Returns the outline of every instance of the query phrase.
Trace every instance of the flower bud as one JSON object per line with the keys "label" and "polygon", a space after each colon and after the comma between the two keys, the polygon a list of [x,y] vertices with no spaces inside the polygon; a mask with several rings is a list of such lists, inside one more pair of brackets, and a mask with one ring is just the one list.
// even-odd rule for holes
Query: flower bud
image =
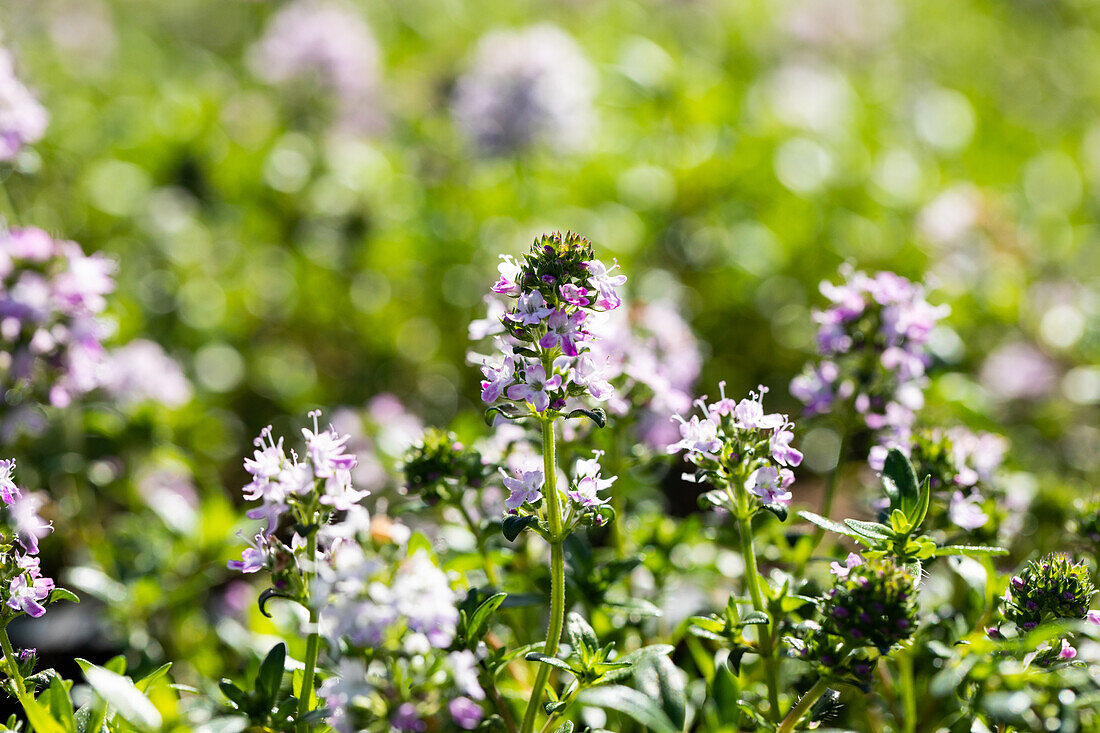
{"label": "flower bud", "polygon": [[889,559],[876,559],[852,568],[845,578],[839,578],[827,595],[824,626],[828,632],[843,638],[852,646],[873,646],[883,653],[894,645],[912,635],[917,623],[917,609],[912,575]]}
{"label": "flower bud", "polygon": [[1075,563],[1066,554],[1054,553],[1029,563],[1020,574],[1011,579],[1003,610],[1005,618],[1027,632],[1040,624],[1060,619],[1085,619],[1090,601],[1096,590],[1091,580],[1088,567],[1084,562]]}

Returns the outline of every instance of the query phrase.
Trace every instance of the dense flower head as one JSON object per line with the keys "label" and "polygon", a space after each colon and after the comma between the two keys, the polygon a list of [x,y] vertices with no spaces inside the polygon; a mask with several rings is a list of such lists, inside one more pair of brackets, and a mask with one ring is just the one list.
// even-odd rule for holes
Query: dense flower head
{"label": "dense flower head", "polygon": [[794,427],[785,414],[765,413],[762,402],[768,390],[762,386],[748,397],[739,401],[726,397],[725,385],[722,381],[719,401],[708,404],[705,396],[696,401],[701,413],[686,419],[678,414],[673,418],[679,425],[681,440],[668,448],[669,453],[685,452],[685,459],[696,467],[695,473],[684,477],[694,481],[705,481],[721,491],[740,482],[746,491],[765,505],[788,506],[792,497],[789,487],[795,482],[792,467],[800,465],[803,454],[791,445]]}
{"label": "dense flower head", "polygon": [[586,395],[600,403],[609,400],[615,393],[605,374],[606,359],[598,362],[591,351],[594,337],[588,326],[593,316],[618,308],[622,302],[617,290],[627,278],[617,272],[617,264],[609,268],[596,259],[589,240],[571,232],[540,235],[521,261],[505,255],[499,267],[499,278],[491,288],[493,294],[509,299],[502,308],[497,300],[490,300],[490,311],[495,318],[471,324],[471,337],[493,336],[500,353],[494,357],[471,355],[471,359],[482,366],[482,400],[491,405],[503,399],[525,406],[537,413],[565,409],[568,400]]}
{"label": "dense flower head", "polygon": [[843,638],[850,647],[873,646],[883,654],[894,645],[910,637],[915,630],[917,621],[916,595],[913,575],[889,558],[867,560],[858,564],[848,563],[847,573],[838,574],[834,586],[826,593],[823,611],[824,619],[822,626],[826,633]]}
{"label": "dense flower head", "polygon": [[545,146],[560,152],[571,151],[583,146],[593,126],[593,100],[595,92],[595,71],[573,39],[561,29],[548,23],[524,29],[494,31],[480,39],[470,68],[456,82],[452,111],[457,125],[484,153],[511,154],[533,146]]}
{"label": "dense flower head", "polygon": [[260,504],[246,513],[249,518],[265,520],[265,524],[240,561],[231,561],[230,567],[245,572],[254,572],[264,567],[275,572],[282,570],[289,564],[287,559],[303,541],[296,531],[288,546],[275,536],[283,516],[290,516],[299,526],[325,525],[335,512],[344,512],[353,517],[366,511],[358,504],[370,492],[352,487],[351,473],[358,459],[345,448],[350,436],[338,434],[333,427],[321,428],[318,423],[320,411],[308,413],[313,421],[312,429],[302,428],[303,446],[302,454],[284,449],[284,439],[275,439],[270,426],[264,429],[255,441],[253,456],[244,460],[244,467],[252,480],[243,487],[244,498]]}
{"label": "dense flower head", "polygon": [[421,440],[407,452],[403,465],[405,480],[405,490],[410,494],[420,496],[429,502],[457,499],[465,489],[482,487],[488,478],[493,474],[494,468],[477,450],[463,445],[454,434],[433,428],[425,431]]}
{"label": "dense flower head", "polygon": [[114,290],[114,262],[98,254],[86,255],[76,242],[55,240],[43,230],[35,228],[15,228],[0,231],[0,387],[8,396],[9,403],[36,401],[48,402],[58,407],[68,406],[74,397],[84,394],[97,386],[99,365],[104,352],[101,342],[109,330],[102,316],[106,306],[105,296]]}
{"label": "dense flower head", "polygon": [[338,0],[294,0],[276,11],[262,37],[251,50],[249,61],[256,75],[269,83],[282,86],[297,83],[313,83],[334,95],[341,124],[351,130],[366,131],[377,129],[382,119],[379,107],[380,51],[369,26],[355,9]]}
{"label": "dense flower head", "polygon": [[926,300],[924,287],[888,271],[867,275],[846,265],[841,268],[842,283],[822,282],[820,291],[829,300],[830,306],[813,314],[818,325],[817,344],[821,362],[807,365],[806,370],[791,382],[791,393],[806,405],[806,411],[811,414],[831,412],[838,402],[849,402],[870,429],[905,431],[913,424],[913,411],[921,406],[925,371],[931,361],[926,346],[929,335],[938,321],[948,313],[948,306],[933,306]]}
{"label": "dense flower head", "polygon": [[34,617],[42,616],[45,612],[45,604],[55,588],[54,580],[42,574],[38,556],[40,539],[52,532],[52,524],[41,517],[39,512],[46,502],[45,494],[25,491],[15,484],[13,474],[16,462],[6,459],[0,461],[0,499],[4,508],[6,530],[0,544],[0,594],[7,609]]}
{"label": "dense flower head", "polygon": [[1062,619],[1085,619],[1090,602],[1096,590],[1091,579],[1088,565],[1084,562],[1074,562],[1069,556],[1059,553],[1053,553],[1028,563],[1024,570],[1011,578],[1003,602],[1003,612],[1006,619],[1026,633],[1041,624]]}
{"label": "dense flower head", "polygon": [[10,51],[0,47],[0,160],[7,161],[13,160],[26,145],[36,142],[43,137],[48,123],[48,114],[33,94],[16,75],[14,58]]}

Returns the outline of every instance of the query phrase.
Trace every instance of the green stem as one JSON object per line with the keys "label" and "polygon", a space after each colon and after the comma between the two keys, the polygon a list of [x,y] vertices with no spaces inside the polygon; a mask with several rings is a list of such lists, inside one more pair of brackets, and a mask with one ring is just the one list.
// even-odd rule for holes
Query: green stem
{"label": "green stem", "polygon": [[[742,496],[741,511],[738,517],[740,528],[742,554],[744,558],[746,585],[755,610],[768,614],[768,609],[764,601],[755,554],[750,512],[747,505],[747,500]],[[772,720],[777,722],[780,718],[777,678],[777,666],[773,647],[771,629],[773,623],[769,620],[768,625],[756,625],[758,645],[765,667]]]}
{"label": "green stem", "polygon": [[[561,509],[556,484],[554,419],[544,419],[542,426],[544,469],[544,497],[550,534],[551,566],[551,608],[549,625],[543,652],[547,657],[556,654],[562,631],[565,610],[564,561]],[[542,694],[549,677],[551,666],[540,663],[528,702],[521,728],[521,733],[532,733],[540,705]]]}
{"label": "green stem", "polygon": [[[314,682],[320,637],[316,629],[318,614],[311,604],[309,611],[309,621],[311,632],[308,637],[304,671],[298,700],[297,715],[299,720],[309,712],[309,706],[313,696]],[[316,561],[316,531],[311,531],[307,539],[306,556],[313,565]],[[298,733],[307,733],[310,727],[308,723],[299,722],[297,726]],[[312,567],[306,571],[306,582],[307,594],[310,583],[309,579],[314,571]]]}
{"label": "green stem", "polygon": [[912,656],[909,650],[903,649],[896,654],[896,660],[898,668],[898,685],[903,704],[903,717],[901,729],[904,733],[912,733],[916,730],[917,708],[914,685],[913,664]]}
{"label": "green stem", "polygon": [[0,647],[3,651],[5,660],[8,666],[8,674],[12,681],[15,687],[18,698],[21,704],[27,696],[27,693],[14,651],[6,630],[6,626],[0,628]]}
{"label": "green stem", "polygon": [[819,679],[814,685],[799,701],[790,711],[777,729],[777,733],[790,733],[818,699],[823,695],[828,688],[827,684],[823,679]]}

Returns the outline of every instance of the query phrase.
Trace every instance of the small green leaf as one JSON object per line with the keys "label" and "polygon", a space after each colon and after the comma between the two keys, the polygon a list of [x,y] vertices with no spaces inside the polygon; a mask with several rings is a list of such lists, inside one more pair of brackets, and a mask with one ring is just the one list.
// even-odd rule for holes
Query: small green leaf
{"label": "small green leaf", "polygon": [[546,715],[551,715],[564,709],[569,705],[569,701],[557,701],[545,703],[543,707]]}
{"label": "small green leaf", "polygon": [[506,539],[510,541],[514,541],[522,531],[531,525],[537,523],[537,517],[533,515],[510,515],[505,517],[502,523],[502,532]]}
{"label": "small green leaf", "polygon": [[762,507],[763,510],[771,513],[777,517],[780,522],[785,522],[788,517],[788,508],[782,504],[764,504]]}
{"label": "small green leaf", "polygon": [[281,592],[273,588],[268,588],[260,593],[258,600],[258,606],[261,614],[268,618],[272,618],[271,614],[266,610],[266,606],[269,601],[274,598],[280,598],[294,600],[291,595]]}
{"label": "small green leaf", "polygon": [[75,603],[79,603],[81,599],[68,589],[57,587],[49,594],[48,603],[52,603],[63,600]]}
{"label": "small green leaf", "polygon": [[889,497],[891,493],[891,484],[897,499],[896,504],[892,499],[891,508],[900,508],[907,517],[914,517],[920,500],[918,483],[916,475],[910,462],[900,450],[892,447],[885,458],[882,478]]}
{"label": "small green leaf", "polygon": [[663,712],[677,729],[682,729],[686,718],[686,675],[666,656],[661,655],[648,658],[634,667],[634,675],[640,691],[651,699],[658,701]]}
{"label": "small green leaf", "polygon": [[261,664],[256,680],[256,687],[262,698],[268,701],[273,705],[277,700],[284,673],[287,648],[285,644],[280,642],[271,649]]}
{"label": "small green leaf", "polygon": [[770,619],[767,613],[760,611],[753,610],[745,613],[741,616],[740,623],[742,625],[755,625],[768,624]]}
{"label": "small green leaf", "polygon": [[493,612],[497,610],[504,601],[507,595],[504,591],[491,596],[479,605],[472,615],[467,626],[467,634],[471,636],[477,637],[481,629]]}
{"label": "small green leaf", "polygon": [[531,415],[526,411],[521,411],[511,405],[495,405],[485,410],[485,420],[488,425],[493,425],[495,420],[492,414],[496,413],[508,420],[519,420]]}
{"label": "small green leaf", "polygon": [[566,629],[573,647],[584,658],[599,648],[599,641],[593,629],[579,613],[569,612],[566,621]]}
{"label": "small green leaf", "polygon": [[52,717],[69,733],[76,733],[76,725],[74,717],[74,710],[67,689],[60,677],[54,677],[45,693],[38,699],[41,703],[44,698]]}
{"label": "small green leaf", "polygon": [[524,656],[529,661],[534,661],[561,669],[575,675],[579,674],[568,663],[555,657],[548,656],[539,652],[530,652]]}
{"label": "small green leaf", "polygon": [[920,489],[920,498],[916,510],[910,517],[912,530],[915,531],[919,529],[926,517],[930,504],[931,498],[930,475],[925,477]]}
{"label": "small green leaf", "polygon": [[581,408],[576,408],[566,415],[566,418],[572,418],[587,417],[600,428],[606,427],[607,422],[606,414],[602,408],[595,408],[591,409]]}
{"label": "small green leaf", "polygon": [[877,540],[889,540],[893,539],[895,535],[891,528],[880,523],[863,521],[851,519],[844,519],[845,524],[858,534],[866,538]]}
{"label": "small green leaf", "polygon": [[857,540],[869,546],[866,538],[845,526],[809,511],[800,511],[799,516],[808,521],[822,528]]}
{"label": "small green leaf", "polygon": [[574,724],[570,721],[566,721],[560,726],[556,729],[554,733],[574,733]]}
{"label": "small green leaf", "polygon": [[172,666],[172,662],[167,662],[135,683],[136,687],[143,692],[147,691],[157,680],[166,675]]}

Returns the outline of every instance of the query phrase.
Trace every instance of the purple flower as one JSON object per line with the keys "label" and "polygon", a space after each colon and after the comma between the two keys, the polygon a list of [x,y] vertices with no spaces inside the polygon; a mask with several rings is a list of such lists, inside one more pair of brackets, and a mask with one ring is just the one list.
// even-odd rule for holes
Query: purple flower
{"label": "purple flower", "polygon": [[242,559],[238,561],[234,560],[228,561],[227,568],[238,571],[247,574],[257,572],[265,567],[266,557],[265,549],[266,545],[266,539],[265,534],[261,533],[256,535],[250,546],[245,549],[242,554]]}
{"label": "purple flower", "polygon": [[616,482],[617,476],[606,479],[602,478],[599,460],[604,451],[594,451],[594,457],[590,459],[582,459],[577,461],[575,475],[575,486],[566,491],[568,497],[586,508],[596,507],[607,503],[609,499],[602,499],[598,496],[598,492],[608,489]]}
{"label": "purple flower", "polygon": [[400,705],[390,718],[391,725],[398,731],[405,733],[421,733],[427,730],[427,725],[420,717],[417,712],[416,707],[411,703],[407,702]]}
{"label": "purple flower", "polygon": [[491,286],[491,291],[498,294],[510,295],[514,297],[520,295],[521,290],[518,282],[521,274],[522,268],[511,255],[501,255],[501,262],[498,266],[498,271],[500,276],[497,282]]}
{"label": "purple flower", "polygon": [[13,475],[15,467],[15,459],[2,459],[0,462],[0,498],[4,503],[9,505],[13,503],[20,494],[20,490],[14,482]]}
{"label": "purple flower", "polygon": [[1066,660],[1072,659],[1077,656],[1077,650],[1069,644],[1067,639],[1063,638],[1061,641],[1061,648],[1058,654],[1058,658]]}
{"label": "purple flower", "polygon": [[695,453],[706,454],[711,454],[721,448],[721,442],[717,436],[717,426],[710,418],[701,419],[697,416],[692,416],[690,420],[686,422],[680,415],[674,415],[673,419],[678,421],[681,437],[681,441],[668,447],[668,453],[674,454],[684,450]]}
{"label": "purple flower", "polygon": [[583,340],[587,335],[582,326],[587,314],[578,309],[571,316],[563,309],[559,309],[552,312],[547,322],[547,333],[541,337],[538,344],[545,349],[551,349],[560,344],[562,352],[567,356],[574,357],[578,356],[577,342]]}
{"label": "purple flower", "polygon": [[1091,623],[1096,625],[1100,625],[1100,610],[1089,610],[1086,615],[1086,620]]}
{"label": "purple flower", "polygon": [[550,404],[548,391],[560,388],[562,384],[561,376],[556,374],[548,379],[541,364],[526,366],[524,383],[511,385],[507,390],[507,396],[514,400],[524,400],[532,404],[537,412],[543,412],[547,410]]}
{"label": "purple flower", "polygon": [[46,111],[34,96],[15,75],[13,55],[6,49],[0,49],[0,160],[10,161],[14,159],[25,145],[36,142],[44,135],[48,121],[48,115]]}
{"label": "purple flower", "polygon": [[34,618],[40,617],[45,613],[45,609],[40,602],[46,599],[55,588],[53,579],[42,577],[37,573],[37,566],[34,571],[21,573],[13,578],[9,585],[9,597],[7,601],[8,606],[17,611],[21,611]]}
{"label": "purple flower", "polygon": [[575,306],[581,307],[590,305],[590,300],[587,296],[589,291],[585,288],[569,283],[560,286],[559,291],[563,299],[568,303]]}
{"label": "purple flower", "polygon": [[553,312],[552,308],[547,307],[542,293],[536,290],[519,296],[515,312],[507,314],[508,320],[530,326],[538,325]]}
{"label": "purple flower", "polygon": [[840,579],[847,578],[852,569],[863,564],[863,560],[861,556],[855,553],[849,553],[843,565],[835,561],[830,564],[830,572]]}
{"label": "purple flower", "polygon": [[351,437],[347,435],[339,436],[332,427],[324,431],[320,431],[317,424],[317,418],[321,415],[321,411],[314,411],[308,414],[314,420],[314,430],[303,428],[302,432],[306,442],[308,452],[315,474],[319,478],[329,478],[335,476],[337,471],[350,471],[356,464],[356,457],[351,454],[345,453],[345,445]]}
{"label": "purple flower", "polygon": [[765,466],[752,471],[745,483],[745,488],[753,494],[759,497],[764,504],[771,504],[788,505],[792,498],[792,494],[787,488],[793,481],[793,474],[787,469],[777,469],[772,466]]}
{"label": "purple flower", "polygon": [[614,395],[614,388],[604,377],[604,369],[598,367],[594,359],[587,354],[579,357],[570,373],[570,378],[572,382],[587,389],[592,398],[598,401],[605,401]]}
{"label": "purple flower", "polygon": [[8,508],[20,543],[26,551],[32,554],[38,554],[38,540],[52,532],[52,523],[44,521],[37,512],[46,502],[46,496],[40,493],[24,492],[16,496],[15,500]]}
{"label": "purple flower", "polygon": [[789,444],[794,439],[793,424],[788,424],[774,431],[769,441],[769,449],[774,460],[784,466],[797,466],[801,464],[803,457],[802,453]]}
{"label": "purple flower", "polygon": [[622,302],[615,289],[625,283],[627,279],[625,275],[610,275],[618,267],[617,260],[609,270],[600,260],[591,260],[584,264],[591,274],[590,282],[598,294],[597,305],[606,310],[613,310],[619,307]]}
{"label": "purple flower", "polygon": [[503,469],[500,469],[505,487],[510,490],[511,494],[505,501],[505,507],[510,510],[515,510],[526,503],[533,503],[542,498],[542,488],[544,480],[544,475],[542,469],[532,468],[517,471],[518,478],[506,475]]}
{"label": "purple flower", "polygon": [[453,721],[461,728],[467,730],[473,730],[482,719],[484,714],[482,709],[478,704],[466,697],[459,697],[451,700],[448,704],[448,709]]}
{"label": "purple flower", "polygon": [[488,364],[482,365],[482,372],[485,378],[481,383],[481,397],[484,402],[491,403],[499,399],[505,388],[512,384],[515,370],[515,362],[512,356],[504,357],[502,364],[498,367]]}
{"label": "purple flower", "polygon": [[777,413],[765,414],[762,405],[763,394],[767,392],[766,388],[761,386],[758,393],[740,401],[733,410],[734,422],[735,427],[743,429],[777,430],[785,425],[787,421],[785,416]]}
{"label": "purple flower", "polygon": [[949,517],[952,522],[964,530],[975,530],[985,525],[988,519],[981,507],[981,497],[975,493],[965,494],[957,489],[953,494],[949,508]]}

